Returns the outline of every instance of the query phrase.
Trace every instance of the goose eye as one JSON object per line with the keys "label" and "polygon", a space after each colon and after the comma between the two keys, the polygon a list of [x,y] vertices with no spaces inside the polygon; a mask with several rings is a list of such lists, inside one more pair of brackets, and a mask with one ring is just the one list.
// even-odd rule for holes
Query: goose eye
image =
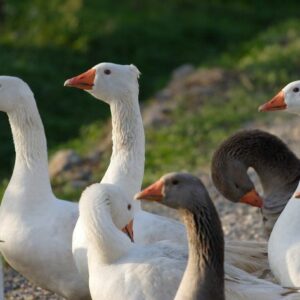
{"label": "goose eye", "polygon": [[235,183],[235,187],[238,189],[239,189],[239,185]]}
{"label": "goose eye", "polygon": [[293,92],[297,93],[298,91],[299,93],[299,88],[297,87],[296,86],[293,90]]}
{"label": "goose eye", "polygon": [[111,74],[111,70],[107,69],[106,70],[105,68],[104,73],[107,75]]}
{"label": "goose eye", "polygon": [[173,179],[172,182],[173,185],[176,185],[180,182],[176,179]]}
{"label": "goose eye", "polygon": [[128,210],[131,210],[131,206],[132,208],[131,204],[127,204],[129,205],[127,206]]}

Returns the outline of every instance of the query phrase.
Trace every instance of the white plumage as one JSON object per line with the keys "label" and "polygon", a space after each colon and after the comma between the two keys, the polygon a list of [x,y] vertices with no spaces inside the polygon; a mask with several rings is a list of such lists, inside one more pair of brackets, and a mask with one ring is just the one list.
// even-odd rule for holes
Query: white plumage
{"label": "white plumage", "polygon": [[[139,72],[134,65],[118,65],[110,63],[101,63],[86,72],[66,81],[65,85],[86,90],[98,99],[102,100],[110,105],[112,117],[112,128],[113,150],[109,166],[101,182],[113,184],[122,189],[124,196],[133,199],[134,194],[140,190],[144,172],[145,147],[144,130],[138,100],[138,80]],[[185,256],[187,252],[186,233],[183,224],[171,219],[143,211],[137,201],[131,201],[135,211],[134,218],[134,235],[136,243],[147,244],[162,240],[169,240],[175,242]],[[226,261],[251,272],[258,272],[262,274],[265,270],[267,260],[266,251],[266,243],[257,247],[257,243],[232,242],[228,241],[226,247]],[[73,252],[77,267],[88,282],[88,270],[86,256],[86,240],[80,219],[79,217],[73,236]],[[120,211],[120,216],[124,213]]]}
{"label": "white plumage", "polygon": [[0,81],[1,85],[0,92],[0,110],[5,111],[8,115],[14,139],[16,158],[13,174],[4,195],[0,209],[0,240],[4,241],[0,246],[1,252],[11,266],[30,280],[43,288],[50,290],[68,299],[90,299],[88,286],[81,278],[74,263],[71,250],[72,234],[78,215],[78,204],[60,200],[53,195],[49,179],[46,141],[44,130],[33,95],[28,85],[18,78],[13,77],[1,76]]}
{"label": "white plumage", "polygon": [[[283,286],[293,287],[300,288],[300,237],[299,233],[300,227],[300,201],[299,197],[300,189],[300,184],[298,184],[295,194],[288,202],[280,216],[275,224],[269,240],[268,249],[270,266],[274,275]],[[259,108],[262,111],[284,110],[291,113],[300,114],[300,81],[295,81],[286,86],[271,100]]]}

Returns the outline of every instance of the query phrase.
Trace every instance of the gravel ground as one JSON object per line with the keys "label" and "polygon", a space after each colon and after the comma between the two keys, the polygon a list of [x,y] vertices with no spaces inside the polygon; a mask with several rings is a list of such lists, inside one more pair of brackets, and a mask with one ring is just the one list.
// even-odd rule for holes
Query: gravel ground
{"label": "gravel ground", "polygon": [[[259,209],[242,204],[234,204],[221,197],[212,184],[209,175],[205,173],[198,173],[199,176],[207,187],[210,195],[216,206],[221,218],[225,235],[227,239],[251,240],[256,240],[260,241],[264,240],[261,215]],[[43,290],[30,283],[23,277],[6,265],[5,272],[5,299],[23,300],[40,299],[42,300],[47,299],[52,300],[63,299],[55,295]],[[288,120],[278,117],[278,119],[272,120],[272,124],[255,124],[256,129],[257,127],[275,134],[284,140],[299,157],[300,149],[296,149],[300,141],[300,129],[297,125],[299,119],[292,118]],[[155,203],[143,203],[144,209],[156,213],[167,216],[172,217],[177,219],[177,212]],[[256,184],[258,192],[262,192],[256,174],[250,170],[251,177]],[[252,123],[248,127],[254,127]]]}

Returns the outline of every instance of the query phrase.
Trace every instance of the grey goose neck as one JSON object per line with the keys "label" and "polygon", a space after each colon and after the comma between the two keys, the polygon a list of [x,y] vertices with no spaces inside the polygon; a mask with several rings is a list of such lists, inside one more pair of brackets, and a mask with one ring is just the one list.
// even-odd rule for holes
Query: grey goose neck
{"label": "grey goose neck", "polygon": [[[264,208],[268,209],[272,208],[277,211],[282,211],[286,203],[292,195],[298,184],[300,177],[300,161],[293,152],[289,149],[287,145],[274,135],[260,130],[246,130],[233,135],[221,144],[214,155],[212,165],[212,174],[222,169],[224,162],[232,159],[236,159],[243,163],[246,169],[252,167],[258,175],[261,181],[264,192]],[[274,198],[276,194],[281,198],[278,201]]]}
{"label": "grey goose neck", "polygon": [[[189,299],[194,300],[198,299],[213,300],[224,300],[224,238],[221,223],[216,210],[206,190],[203,198],[203,190],[201,194],[193,193],[194,199],[190,199],[193,205],[186,209],[180,209],[180,213],[187,229],[189,250],[189,255],[187,267],[181,284],[182,288],[186,287],[187,291],[179,291],[179,295],[189,295]],[[206,189],[203,185],[202,189]]]}
{"label": "grey goose neck", "polygon": [[224,141],[219,147],[213,155],[211,170],[213,181],[222,194],[222,180],[231,180],[223,174],[230,163],[236,161],[240,162],[246,172],[248,168],[252,167],[258,175],[261,181],[264,193],[263,213],[266,232],[268,237],[278,217],[293,194],[298,184],[300,177],[300,161],[292,151],[288,147],[288,146],[277,137],[269,133],[259,130],[244,130],[233,135]]}

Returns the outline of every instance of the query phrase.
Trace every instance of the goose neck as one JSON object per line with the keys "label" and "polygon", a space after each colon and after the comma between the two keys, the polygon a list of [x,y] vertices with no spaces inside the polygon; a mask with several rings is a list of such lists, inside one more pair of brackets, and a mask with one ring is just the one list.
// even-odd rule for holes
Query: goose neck
{"label": "goose neck", "polygon": [[277,191],[281,190],[285,192],[286,186],[292,183],[296,183],[299,176],[300,161],[294,154],[280,139],[273,135],[259,130],[245,130],[234,135],[224,142],[216,152],[214,159],[214,168],[221,166],[225,163],[227,164],[233,161],[238,161],[243,165],[246,172],[249,167],[253,168],[259,176],[262,184],[265,196],[276,190]]}
{"label": "goose neck", "polygon": [[112,220],[109,204],[105,202],[105,197],[104,202],[92,205],[85,209],[80,208],[80,216],[84,225],[88,243],[88,254],[89,266],[97,268],[97,265],[101,265],[112,264],[128,252],[132,245],[127,236],[120,231],[115,225]]}
{"label": "goose neck", "polygon": [[117,155],[121,151],[136,150],[137,147],[141,148],[144,143],[144,133],[141,115],[139,106],[138,99],[132,100],[128,100],[126,99],[122,101],[116,101],[109,107],[111,108],[112,122],[113,155]]}
{"label": "goose neck", "polygon": [[145,146],[145,141],[143,125],[137,96],[132,96],[132,99],[122,99],[111,104],[112,126],[112,135],[113,147],[110,164],[102,181],[104,183],[115,183],[131,193],[131,197],[140,190],[144,172]]}
{"label": "goose neck", "polygon": [[242,161],[247,169],[251,166],[255,171],[259,177],[263,188],[265,199],[264,206],[274,206],[276,203],[267,203],[268,198],[274,199],[274,194],[277,195],[281,194],[285,195],[294,190],[294,184],[299,181],[300,173],[299,174],[300,163],[299,161],[292,152],[288,151],[285,153],[278,153],[270,156],[266,155],[262,152],[259,151],[256,153],[243,158]]}
{"label": "goose neck", "polygon": [[189,210],[181,210],[181,215],[187,228],[189,251],[189,256],[186,270],[177,293],[176,299],[183,299],[185,295],[192,295],[191,299],[224,300],[224,242],[221,224],[216,211],[212,204],[207,203],[208,205],[204,206],[200,205],[194,206],[193,211]]}
{"label": "goose neck", "polygon": [[34,184],[35,188],[34,190],[37,191],[41,190],[45,193],[52,192],[50,182],[48,169],[47,148],[46,139],[42,122],[35,103],[33,100],[31,104],[19,108],[8,114],[14,142],[16,155],[13,175],[10,184],[17,185],[24,188],[24,186]]}

